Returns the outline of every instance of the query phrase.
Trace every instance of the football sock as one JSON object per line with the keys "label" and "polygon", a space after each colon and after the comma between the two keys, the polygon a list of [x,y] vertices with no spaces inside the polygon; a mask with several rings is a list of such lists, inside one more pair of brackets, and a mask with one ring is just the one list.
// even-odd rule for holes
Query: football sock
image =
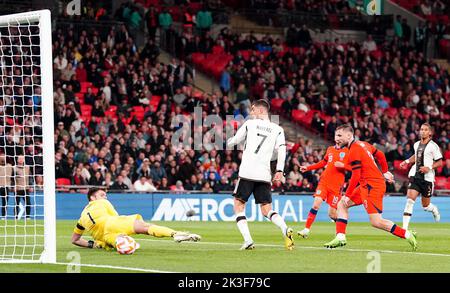
{"label": "football sock", "polygon": [[164,226],[152,225],[148,228],[148,234],[155,237],[171,237],[177,232],[174,230]]}
{"label": "football sock", "polygon": [[346,219],[338,218],[336,221],[336,234],[344,234],[345,236],[346,231],[347,221]]}
{"label": "football sock", "polygon": [[244,212],[243,212],[236,214],[236,220],[238,228],[243,237],[245,242],[247,243],[251,243],[253,242],[248,226],[246,217]]}
{"label": "football sock", "polygon": [[308,214],[306,223],[305,228],[310,229],[310,228],[314,221],[316,217],[318,210],[311,208]]}
{"label": "football sock", "polygon": [[406,202],[403,217],[403,229],[408,229],[409,223],[412,215],[413,209],[415,202],[414,200],[408,198]]}
{"label": "football sock", "polygon": [[392,227],[390,232],[394,235],[401,238],[407,238],[405,234],[406,234],[406,230],[397,226],[395,223]]}
{"label": "football sock", "polygon": [[283,236],[286,235],[287,226],[283,218],[276,212],[272,210],[268,213],[267,218],[270,220],[282,230]]}

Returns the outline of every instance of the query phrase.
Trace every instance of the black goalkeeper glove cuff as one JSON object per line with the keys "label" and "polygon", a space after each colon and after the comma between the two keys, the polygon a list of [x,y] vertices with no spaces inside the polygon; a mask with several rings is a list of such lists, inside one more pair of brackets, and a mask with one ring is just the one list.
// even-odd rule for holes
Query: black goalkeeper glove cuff
{"label": "black goalkeeper glove cuff", "polygon": [[88,243],[88,248],[93,248],[94,247],[94,243],[96,243],[92,240],[89,240]]}

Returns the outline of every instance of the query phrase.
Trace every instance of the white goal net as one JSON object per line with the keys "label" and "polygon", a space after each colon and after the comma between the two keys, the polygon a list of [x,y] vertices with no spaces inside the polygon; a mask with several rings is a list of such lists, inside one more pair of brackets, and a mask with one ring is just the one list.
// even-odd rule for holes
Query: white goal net
{"label": "white goal net", "polygon": [[1,211],[0,226],[0,262],[56,262],[55,227],[55,215],[53,118],[51,23],[49,10],[0,16],[0,183]]}

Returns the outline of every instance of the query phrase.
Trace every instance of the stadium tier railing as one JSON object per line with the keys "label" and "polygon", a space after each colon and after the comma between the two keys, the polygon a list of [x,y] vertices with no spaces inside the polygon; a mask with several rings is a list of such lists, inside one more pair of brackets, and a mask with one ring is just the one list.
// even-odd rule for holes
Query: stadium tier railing
{"label": "stadium tier railing", "polygon": [[[161,194],[209,194],[213,193],[222,194],[231,194],[233,191],[205,192],[207,191],[187,190],[182,191],[170,190],[157,190],[153,192],[141,192],[134,190],[129,189],[127,190],[120,190],[108,189],[108,192],[114,193],[135,194],[156,193]],[[57,192],[69,192],[77,193],[75,192],[87,193],[88,190],[92,188],[97,188],[100,186],[86,185],[81,186],[79,185],[59,185],[55,187]],[[273,194],[278,195],[302,195],[309,196],[313,194],[313,192],[284,192],[274,191]],[[444,189],[439,190],[435,190],[435,196],[442,197],[450,197],[450,190]],[[389,196],[405,196],[405,194],[396,192],[387,192],[386,194]]]}
{"label": "stadium tier railing", "polygon": [[[285,10],[277,11],[261,9],[243,9],[234,12],[247,18],[255,22],[259,25],[263,26],[284,27],[288,27],[295,23],[298,26],[305,24],[310,28],[316,28],[325,29],[329,28],[338,29],[345,29],[365,31],[371,30],[373,22],[376,17],[380,19],[380,23],[385,30],[392,28],[393,24],[393,15],[368,16],[359,13],[343,14],[324,14]],[[242,23],[242,27],[247,24]]]}
{"label": "stadium tier railing", "polygon": [[60,17],[55,19],[56,29],[62,29],[63,31],[67,31],[71,28],[74,32],[74,35],[80,35],[83,30],[89,32],[93,30],[97,30],[102,38],[107,36],[110,30],[114,28],[117,32],[120,26],[126,24],[120,21],[106,20],[99,21],[91,20],[73,19],[69,19]]}

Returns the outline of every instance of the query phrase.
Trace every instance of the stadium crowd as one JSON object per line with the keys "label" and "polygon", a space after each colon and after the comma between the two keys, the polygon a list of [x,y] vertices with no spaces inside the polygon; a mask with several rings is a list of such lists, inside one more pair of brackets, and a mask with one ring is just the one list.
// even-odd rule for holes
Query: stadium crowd
{"label": "stadium crowd", "polygon": [[[230,56],[235,56],[221,77],[221,87],[227,92],[232,84],[237,97],[237,102],[245,102],[260,98],[266,98],[283,113],[287,113],[288,117],[332,138],[336,126],[342,123],[351,123],[355,128],[357,137],[375,144],[387,153],[388,160],[393,161],[408,158],[412,153],[412,145],[418,138],[416,134],[420,124],[428,121],[434,126],[437,142],[448,156],[450,102],[449,72],[424,57],[420,46],[414,46],[406,39],[395,38],[378,44],[369,36],[361,45],[353,41],[342,45],[337,38],[334,42],[314,43],[305,26],[299,29],[287,30],[286,42],[287,46],[278,39],[273,40],[269,35],[258,38],[254,34],[243,35],[229,34],[226,29],[212,43],[223,48]],[[298,118],[299,110],[302,117],[308,117],[308,113],[313,114],[312,120]],[[213,47],[210,51],[219,51]]]}
{"label": "stadium crowd", "polygon": [[[124,24],[118,30],[112,29],[105,38],[95,28],[77,35],[72,31],[57,30],[53,37],[55,89],[55,107],[56,177],[63,180],[57,182],[78,185],[101,185],[114,189],[129,189],[141,191],[168,190],[231,191],[237,179],[240,153],[236,151],[208,150],[187,150],[171,143],[171,138],[178,127],[171,126],[172,118],[179,114],[193,117],[194,107],[202,106],[203,118],[208,114],[248,116],[248,104],[255,98],[265,98],[271,101],[282,99],[281,109],[291,118],[294,110],[315,112],[309,127],[330,137],[338,124],[350,122],[355,128],[357,137],[374,143],[386,152],[389,161],[405,159],[412,154],[412,145],[417,139],[416,135],[419,124],[428,120],[436,129],[436,135],[448,161],[440,173],[448,172],[450,157],[449,125],[447,117],[450,113],[450,90],[448,73],[426,60],[422,54],[415,54],[412,46],[398,38],[378,45],[370,38],[362,44],[355,43],[341,44],[338,40],[325,44],[313,43],[309,35],[300,31],[290,47],[268,36],[259,39],[252,35],[235,35],[225,28],[215,40],[208,33],[198,36],[183,34],[187,41],[180,45],[186,56],[199,50],[206,54],[217,45],[234,56],[221,78],[221,92],[199,94],[191,88],[192,70],[182,61],[174,60],[168,64],[158,62],[159,48],[151,38],[142,50],[138,49],[127,28]],[[305,163],[312,163],[322,159],[325,150],[313,149],[313,142],[300,139],[290,150],[286,167],[286,184],[273,185],[275,191],[313,191],[322,171],[300,174],[298,166]],[[236,99],[233,104],[228,96],[230,90],[235,91]],[[204,127],[200,130],[205,134],[209,129]]]}

